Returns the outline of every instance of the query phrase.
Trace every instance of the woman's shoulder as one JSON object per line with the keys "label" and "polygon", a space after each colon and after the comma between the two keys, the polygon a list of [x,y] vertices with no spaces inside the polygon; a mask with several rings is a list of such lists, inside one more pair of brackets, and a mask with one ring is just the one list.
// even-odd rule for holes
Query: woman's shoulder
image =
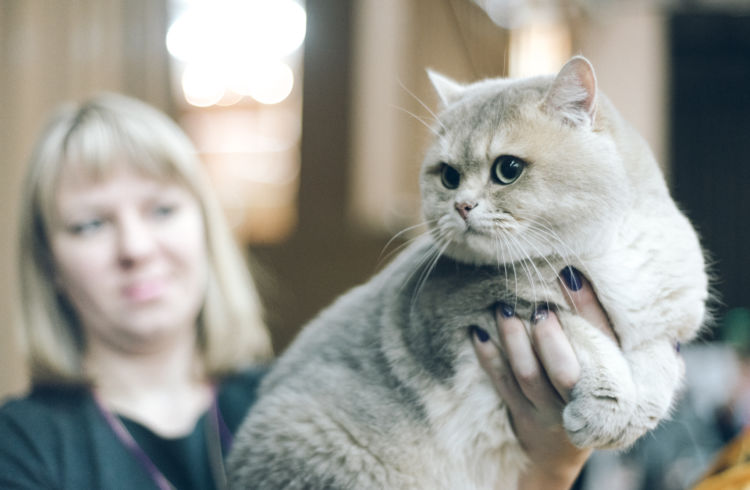
{"label": "woman's shoulder", "polygon": [[72,388],[41,388],[35,388],[27,395],[10,399],[0,406],[0,446],[17,448],[33,446],[44,447],[52,447],[63,441],[75,441],[96,427],[96,412],[94,402],[86,389]]}
{"label": "woman's shoulder", "polygon": [[24,421],[35,420],[38,424],[45,420],[58,423],[72,416],[76,417],[82,414],[82,408],[92,402],[89,393],[84,387],[35,387],[28,394],[7,399],[0,407],[0,420],[5,421],[13,420]]}
{"label": "woman's shoulder", "polygon": [[[43,487],[58,480],[67,473],[69,468],[82,465],[84,459],[90,458],[93,445],[91,435],[98,430],[93,402],[85,389],[34,388],[28,395],[7,400],[0,407],[0,487]],[[83,483],[79,479],[73,478],[73,484]],[[84,485],[79,488],[90,488]]]}

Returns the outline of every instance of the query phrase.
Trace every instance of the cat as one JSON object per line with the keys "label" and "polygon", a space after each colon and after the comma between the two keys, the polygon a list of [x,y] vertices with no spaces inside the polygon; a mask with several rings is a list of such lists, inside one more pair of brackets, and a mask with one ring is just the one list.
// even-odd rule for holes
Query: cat
{"label": "cat", "polygon": [[[505,407],[479,365],[469,337],[472,326],[479,326],[496,338],[494,306],[501,302],[514,306],[519,317],[529,319],[539,303],[554,308],[581,364],[581,375],[563,412],[563,424],[572,442],[580,447],[625,448],[667,416],[680,387],[684,370],[678,344],[695,338],[707,317],[708,279],[698,235],[672,200],[658,166],[647,144],[622,118],[598,88],[593,67],[584,57],[574,57],[556,75],[517,79],[490,79],[463,85],[433,71],[428,74],[443,104],[435,125],[435,137],[425,155],[420,178],[423,213],[430,232],[413,243],[370,280],[342,296],[305,327],[264,380],[258,402],[240,428],[228,464],[231,488],[392,489],[457,489],[514,488],[527,459],[514,434]],[[558,272],[572,265],[587,275],[615,330],[619,345],[570,309],[558,282]]]}

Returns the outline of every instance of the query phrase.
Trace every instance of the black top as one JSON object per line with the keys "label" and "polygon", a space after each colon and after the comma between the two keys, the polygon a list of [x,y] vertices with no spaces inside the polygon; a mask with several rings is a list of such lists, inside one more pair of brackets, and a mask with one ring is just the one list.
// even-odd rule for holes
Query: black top
{"label": "black top", "polygon": [[[124,447],[102,415],[89,391],[83,388],[43,388],[39,387],[23,398],[10,400],[0,407],[0,489],[108,489],[157,489],[156,484],[141,463]],[[125,426],[144,451],[177,489],[213,489],[204,429],[208,417],[204,413],[191,434],[178,438],[162,438],[134,421],[121,418]],[[266,369],[257,368],[224,379],[219,386],[218,403],[221,416],[230,432],[235,433],[256,398],[256,389]]]}

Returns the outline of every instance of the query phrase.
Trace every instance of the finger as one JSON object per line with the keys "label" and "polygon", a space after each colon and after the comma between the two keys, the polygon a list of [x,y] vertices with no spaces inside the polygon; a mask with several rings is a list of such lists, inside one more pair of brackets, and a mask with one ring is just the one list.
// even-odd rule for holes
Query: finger
{"label": "finger", "polygon": [[552,311],[548,311],[546,316],[538,313],[533,317],[537,320],[532,324],[532,341],[540,361],[543,366],[549,380],[563,401],[567,403],[571,397],[571,392],[581,373],[581,368],[572,346],[562,329],[556,314]]}
{"label": "finger", "polygon": [[511,312],[506,305],[501,305],[496,312],[500,342],[513,375],[524,396],[536,407],[545,407],[558,403],[558,398],[546,375],[532,346],[530,338],[522,321],[516,316],[507,316]]}
{"label": "finger", "polygon": [[489,335],[479,327],[474,327],[472,334],[472,342],[481,367],[489,376],[496,391],[512,413],[520,413],[531,408],[530,402],[526,399],[512,374],[509,366],[498,349],[489,339]]}
{"label": "finger", "polygon": [[619,340],[612,327],[608,317],[598,300],[589,282],[579,271],[572,267],[568,266],[561,271],[559,275],[560,281],[564,289],[566,300],[571,308],[590,323],[595,326],[619,344]]}

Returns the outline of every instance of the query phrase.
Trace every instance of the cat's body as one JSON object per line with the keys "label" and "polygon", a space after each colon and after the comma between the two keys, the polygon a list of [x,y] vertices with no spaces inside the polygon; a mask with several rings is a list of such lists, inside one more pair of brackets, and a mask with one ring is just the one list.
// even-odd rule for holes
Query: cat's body
{"label": "cat's body", "polygon": [[[432,79],[447,106],[440,116],[436,141],[426,155],[422,178],[423,209],[433,236],[418,241],[367,283],[347,293],[308,325],[263,382],[260,400],[241,428],[230,461],[230,480],[233,488],[513,488],[526,459],[511,429],[505,408],[478,363],[467,331],[471,324],[495,332],[493,308],[499,301],[513,305],[520,318],[529,318],[537,303],[553,304],[583,369],[563,416],[564,426],[578,446],[625,447],[666,417],[682,379],[683,366],[674,345],[694,338],[703,320],[708,290],[702,255],[694,230],[673,203],[649,148],[596,90],[593,72],[586,61],[578,57],[567,64],[556,78],[484,81],[464,88],[435,75]],[[568,308],[556,275],[566,264],[576,266],[590,279],[620,341],[619,346]]]}

